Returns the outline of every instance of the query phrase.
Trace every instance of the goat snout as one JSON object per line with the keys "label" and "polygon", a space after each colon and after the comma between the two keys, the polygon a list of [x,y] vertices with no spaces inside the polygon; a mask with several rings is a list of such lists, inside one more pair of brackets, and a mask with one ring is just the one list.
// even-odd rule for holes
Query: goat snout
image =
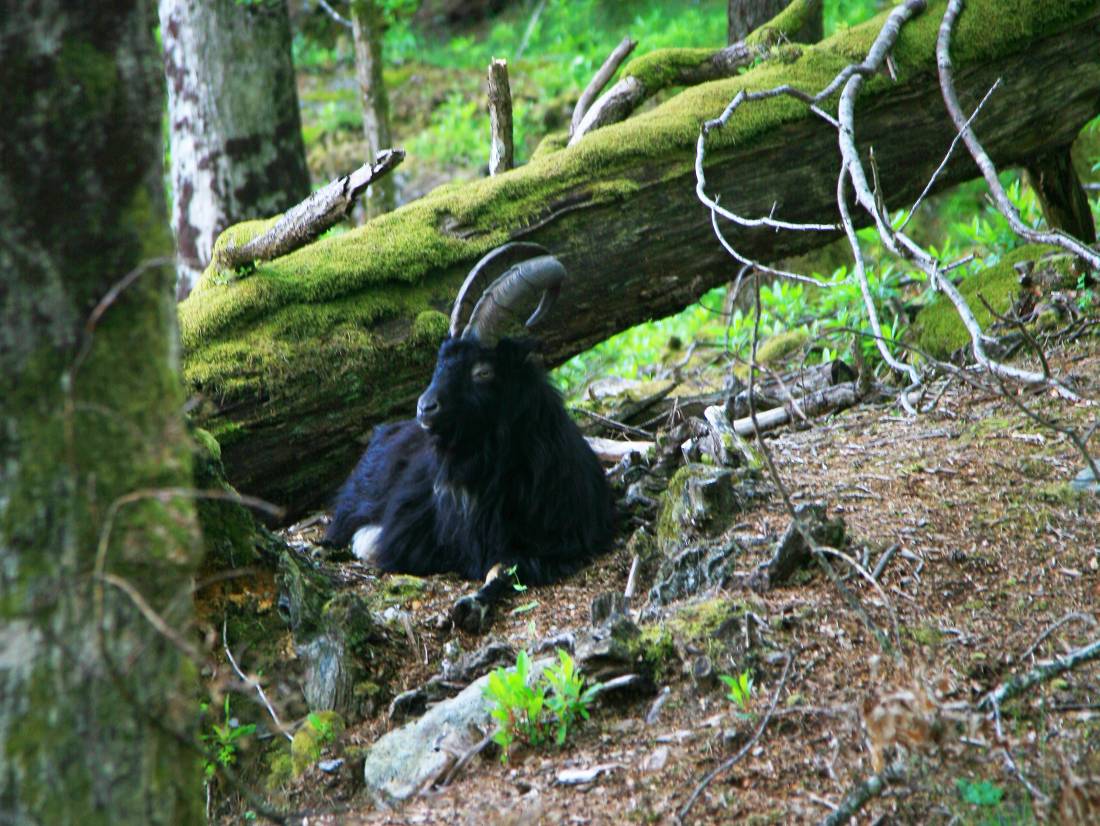
{"label": "goat snout", "polygon": [[430,429],[432,423],[440,411],[440,406],[436,398],[425,393],[418,399],[417,408],[417,419],[422,428]]}

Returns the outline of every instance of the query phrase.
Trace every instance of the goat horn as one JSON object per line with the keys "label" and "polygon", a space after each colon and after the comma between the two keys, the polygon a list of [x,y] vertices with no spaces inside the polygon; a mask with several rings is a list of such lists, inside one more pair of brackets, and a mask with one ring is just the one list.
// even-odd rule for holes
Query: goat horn
{"label": "goat horn", "polygon": [[[548,313],[560,292],[560,286],[566,275],[563,265],[541,245],[527,242],[516,242],[501,246],[483,257],[471,271],[459,292],[451,316],[451,335],[476,336],[486,342],[490,342],[505,313],[514,314],[525,301],[535,294],[541,294],[538,306],[524,325],[530,327],[540,322]],[[508,267],[502,274],[486,286],[487,282],[502,265]]]}

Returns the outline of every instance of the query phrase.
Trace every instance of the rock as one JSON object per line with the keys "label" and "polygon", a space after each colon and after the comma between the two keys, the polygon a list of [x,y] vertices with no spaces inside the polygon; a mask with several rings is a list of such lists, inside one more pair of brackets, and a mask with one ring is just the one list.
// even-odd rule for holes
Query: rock
{"label": "rock", "polygon": [[568,769],[560,770],[556,776],[556,783],[560,785],[581,785],[594,782],[602,774],[609,773],[617,769],[623,768],[622,764],[614,763],[605,763],[586,768]]}
{"label": "rock", "polygon": [[[487,674],[475,681],[453,698],[440,702],[415,721],[384,735],[368,750],[364,763],[364,781],[367,792],[378,804],[391,805],[407,799],[437,779],[454,761],[459,753],[478,742],[490,726],[490,705],[483,695],[489,678]],[[555,658],[542,658],[532,663],[531,678],[536,679],[545,667],[555,662]]]}
{"label": "rock", "polygon": [[618,592],[602,592],[593,599],[590,610],[590,621],[593,628],[602,625],[615,615],[622,615],[625,611],[626,605],[624,595]]}
{"label": "rock", "polygon": [[656,581],[649,593],[650,606],[663,606],[686,598],[703,591],[728,585],[733,579],[737,561],[744,550],[734,539],[724,544],[712,546],[700,545],[690,546],[662,564],[658,572]]}
{"label": "rock", "polygon": [[749,581],[749,586],[758,591],[766,590],[789,579],[796,571],[812,559],[812,552],[796,522],[801,522],[816,543],[840,549],[845,541],[845,524],[842,518],[827,520],[825,504],[807,503],[795,507],[795,518],[778,543],[771,559],[754,571]]}
{"label": "rock", "polygon": [[657,525],[657,542],[661,552],[667,555],[688,543],[717,536],[732,525],[735,517],[743,511],[749,499],[740,493],[735,484],[739,480],[732,470],[688,463],[674,474],[664,495]]}
{"label": "rock", "polygon": [[287,550],[279,558],[278,582],[280,587],[279,612],[293,633],[296,652],[304,667],[303,691],[310,710],[333,709],[352,722],[375,713],[387,698],[381,686],[388,685],[396,663],[405,655],[408,645],[407,634],[390,628],[371,609],[371,602],[353,590],[341,590],[336,577],[326,571],[325,566]]}
{"label": "rock", "polygon": [[[403,692],[395,697],[389,707],[389,716],[394,719],[421,715],[429,705],[454,696],[471,682],[497,667],[515,664],[516,652],[510,645],[501,641],[493,641],[472,652],[460,654],[461,648],[452,641],[445,646],[445,655],[440,674],[433,676],[422,686]],[[458,658],[453,662],[448,659],[448,655]]]}
{"label": "rock", "polygon": [[1078,473],[1072,481],[1071,485],[1074,490],[1095,493],[1100,493],[1100,480],[1097,480],[1090,467],[1085,467]]}
{"label": "rock", "polygon": [[670,749],[666,745],[661,745],[656,748],[642,761],[641,770],[645,772],[656,772],[662,770],[667,764],[670,754]]}
{"label": "rock", "polygon": [[578,666],[590,679],[601,682],[634,671],[634,643],[640,633],[638,628],[626,615],[621,614],[613,618],[611,622],[582,634],[576,641],[574,657]]}

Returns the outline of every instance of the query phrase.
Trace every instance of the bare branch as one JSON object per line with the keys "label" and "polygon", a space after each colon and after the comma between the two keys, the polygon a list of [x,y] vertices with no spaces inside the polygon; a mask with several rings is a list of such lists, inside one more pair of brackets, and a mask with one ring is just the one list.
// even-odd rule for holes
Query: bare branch
{"label": "bare branch", "polygon": [[982,173],[999,210],[1008,220],[1014,232],[1033,243],[1056,245],[1087,261],[1093,269],[1100,269],[1100,254],[1068,234],[1055,229],[1049,232],[1041,232],[1025,224],[1000,183],[996,168],[974,133],[963,113],[955,91],[950,54],[950,43],[954,25],[963,5],[963,0],[950,0],[939,30],[936,49],[941,88],[946,106],[967,147]]}
{"label": "bare branch", "polygon": [[406,153],[401,149],[390,149],[379,152],[373,164],[365,164],[354,172],[333,181],[285,213],[271,229],[246,244],[239,246],[227,245],[216,252],[214,265],[221,273],[230,273],[259,261],[270,260],[286,255],[310,243],[349,214],[355,202],[371,183],[389,172],[403,161]]}
{"label": "bare branch", "polygon": [[1086,662],[1100,658],[1100,639],[1096,640],[1065,655],[1041,664],[1027,673],[1008,680],[986,696],[979,704],[980,709],[991,710],[1007,700],[1015,697],[1034,686]]}
{"label": "bare branch", "polygon": [[318,6],[323,10],[337,23],[347,28],[352,28],[352,22],[338,13],[330,4],[327,0],[318,0]]}
{"label": "bare branch", "polygon": [[570,135],[575,133],[583,118],[595,99],[599,95],[623,62],[637,46],[637,42],[626,36],[616,47],[608,57],[583,91],[578,100],[573,112],[570,127]]}

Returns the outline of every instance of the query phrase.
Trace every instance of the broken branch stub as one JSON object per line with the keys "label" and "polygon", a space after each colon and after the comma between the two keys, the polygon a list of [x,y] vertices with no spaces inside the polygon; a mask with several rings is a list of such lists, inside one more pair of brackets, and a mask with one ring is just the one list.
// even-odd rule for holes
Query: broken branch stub
{"label": "broken branch stub", "polygon": [[491,132],[489,170],[491,176],[510,170],[514,164],[512,106],[511,94],[506,61],[501,59],[492,59],[488,71],[488,105]]}
{"label": "broken branch stub", "polygon": [[372,182],[387,174],[404,160],[405,152],[401,149],[388,149],[379,152],[372,164],[365,164],[353,172],[334,180],[285,213],[271,229],[242,246],[226,245],[217,251],[214,258],[215,270],[229,274],[258,261],[269,261],[286,255],[312,242],[323,233],[347,217],[359,197]]}

